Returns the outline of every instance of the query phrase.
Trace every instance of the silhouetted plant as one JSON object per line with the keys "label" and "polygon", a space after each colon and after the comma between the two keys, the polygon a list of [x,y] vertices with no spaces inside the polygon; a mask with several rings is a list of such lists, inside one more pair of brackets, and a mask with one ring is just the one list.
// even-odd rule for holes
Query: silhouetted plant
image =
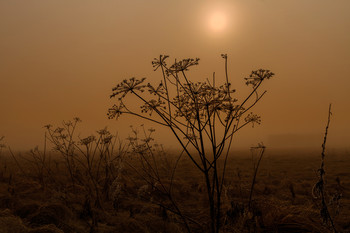
{"label": "silhouetted plant", "polygon": [[94,209],[103,209],[103,194],[106,201],[109,199],[110,188],[118,175],[118,167],[121,166],[124,153],[124,149],[120,141],[118,146],[117,136],[110,133],[106,128],[96,131],[97,135],[93,135],[83,138],[75,136],[77,124],[82,121],[77,117],[72,121],[64,121],[61,127],[53,128],[53,125],[46,125],[47,133],[47,139],[54,145],[54,150],[60,153],[63,157],[73,185],[78,184],[82,186],[85,190],[86,196],[86,200],[84,204],[84,210],[88,206],[91,213],[88,217],[90,217],[92,222],[90,225],[90,232],[95,232],[97,228],[97,218]]}
{"label": "silhouetted plant", "polygon": [[67,122],[63,121],[62,126],[64,127],[58,127],[52,130],[52,125],[49,124],[44,126],[47,130],[48,135],[47,136],[48,140],[54,145],[54,150],[60,153],[64,158],[66,163],[65,163],[69,172],[73,185],[75,184],[74,173],[76,169],[75,164],[74,156],[76,143],[73,138],[77,124],[82,121],[77,117],[72,121]]}
{"label": "silhouetted plant", "polygon": [[251,206],[253,193],[255,184],[256,182],[256,178],[260,164],[260,163],[262,159],[266,148],[263,144],[264,143],[259,143],[258,146],[254,147],[251,147],[252,160],[253,164],[253,177],[251,185],[249,198],[248,205],[249,210],[251,210]]}
{"label": "silhouetted plant", "polygon": [[[152,128],[146,130],[144,126],[143,124],[141,134],[138,129],[131,126],[132,134],[127,139],[129,142],[129,152],[134,158],[137,154],[137,160],[132,163],[126,162],[141,179],[147,183],[139,188],[138,193],[139,198],[150,202],[159,206],[162,210],[162,219],[164,220],[168,211],[179,216],[182,220],[188,232],[190,232],[190,228],[188,222],[201,226],[198,222],[183,213],[180,206],[175,199],[173,191],[174,179],[176,169],[179,161],[183,153],[179,155],[175,162],[166,157],[166,154],[162,146],[154,142],[153,134],[156,130]],[[137,165],[136,161],[140,162]]]}
{"label": "silhouetted plant", "polygon": [[[227,69],[227,54],[221,55],[225,62],[225,82],[221,85],[217,85],[215,75],[212,81],[207,80],[203,82],[192,82],[187,76],[186,72],[193,66],[198,65],[200,59],[184,59],[168,66],[166,62],[168,56],[161,55],[152,62],[155,71],[160,70],[163,78],[160,83],[155,86],[149,83],[145,83],[146,78],[138,79],[134,78],[126,79],[113,88],[111,98],[116,97],[118,103],[108,110],[108,117],[117,119],[123,114],[130,114],[166,127],[172,132],[186,154],[203,175],[205,182],[209,205],[210,229],[212,233],[218,232],[221,226],[222,211],[221,202],[221,196],[225,178],[226,164],[233,137],[238,131],[249,124],[260,123],[260,117],[249,110],[262,98],[266,91],[259,93],[258,91],[264,81],[275,75],[271,71],[260,69],[252,72],[249,77],[245,78],[246,84],[252,88],[251,92],[240,102],[234,96],[235,91],[229,81]],[[135,97],[141,102],[129,104],[126,98],[131,95]],[[222,156],[225,161],[222,169],[218,168],[218,161]]]}
{"label": "silhouetted plant", "polygon": [[35,176],[34,178],[38,180],[41,185],[42,189],[45,189],[46,185],[46,179],[51,178],[50,159],[46,152],[46,134],[45,137],[44,150],[40,151],[38,146],[37,146],[33,149],[30,150],[27,154],[23,155],[20,154],[19,157],[23,160],[29,163],[33,168]]}
{"label": "silhouetted plant", "polygon": [[321,203],[320,212],[321,218],[322,216],[323,223],[329,225],[332,229],[334,233],[337,233],[332,216],[331,215],[328,208],[327,201],[325,185],[326,184],[325,177],[325,171],[324,167],[325,161],[326,143],[328,134],[328,130],[332,113],[331,110],[331,104],[329,105],[328,116],[327,125],[326,125],[324,137],[322,145],[321,160],[321,164],[319,169],[318,170],[319,174],[319,178],[318,182],[314,185],[313,190],[313,196],[316,198],[320,199]]}
{"label": "silhouetted plant", "polygon": [[72,183],[76,183],[75,172],[77,172],[78,166],[83,167],[84,169],[91,178],[98,180],[102,177],[110,181],[109,175],[113,168],[109,167],[116,164],[113,162],[119,162],[118,158],[122,155],[123,149],[120,142],[117,149],[117,136],[110,133],[106,128],[96,131],[97,135],[91,135],[84,138],[77,137],[75,134],[77,123],[82,121],[78,118],[74,118],[73,121],[62,122],[62,127],[57,127],[53,129],[53,125],[46,125],[47,133],[47,139],[54,145],[53,149],[61,154],[64,158],[71,177]]}

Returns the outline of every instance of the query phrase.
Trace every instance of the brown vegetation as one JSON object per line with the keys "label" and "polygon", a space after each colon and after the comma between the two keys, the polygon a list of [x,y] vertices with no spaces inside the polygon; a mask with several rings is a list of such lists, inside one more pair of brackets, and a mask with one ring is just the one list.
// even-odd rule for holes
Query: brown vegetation
{"label": "brown vegetation", "polygon": [[[130,166],[124,166],[118,185],[110,183],[111,192],[119,190],[117,194],[102,198],[100,207],[96,206],[88,189],[80,185],[72,186],[69,173],[63,159],[58,155],[51,154],[50,176],[46,179],[45,190],[36,175],[36,170],[26,160],[18,160],[26,174],[20,171],[10,155],[4,153],[1,158],[1,164],[7,164],[6,172],[2,166],[0,206],[0,232],[98,232],[181,232],[185,230],[181,218],[176,214],[166,209],[169,200],[165,193],[157,190],[157,184],[153,187],[149,184]],[[292,153],[267,151],[261,163],[255,183],[251,206],[252,211],[248,211],[249,196],[254,173],[252,161],[248,153],[235,152],[228,162],[230,166],[222,202],[224,209],[222,216],[223,225],[222,232],[332,232],[332,229],[323,222],[320,213],[319,201],[313,198],[311,191],[317,179],[319,153],[304,152]],[[189,223],[193,232],[206,232],[208,223],[206,194],[200,177],[189,160],[184,157],[179,160],[174,182],[172,196],[184,214],[194,220]],[[349,154],[335,151],[329,154],[327,164],[327,185],[328,195],[341,191],[342,199],[328,206],[339,232],[350,232],[350,220],[346,217],[350,215],[349,181],[350,173],[348,169],[350,165]],[[136,167],[142,165],[135,158],[127,157],[124,161]],[[156,156],[160,165],[164,162],[161,157]],[[167,154],[169,161],[177,156]],[[103,190],[102,182],[98,189]]]}

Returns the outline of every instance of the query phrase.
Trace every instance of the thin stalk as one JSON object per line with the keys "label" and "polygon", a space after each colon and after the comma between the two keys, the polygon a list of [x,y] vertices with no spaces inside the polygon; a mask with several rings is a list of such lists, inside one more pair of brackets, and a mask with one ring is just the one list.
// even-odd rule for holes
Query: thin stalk
{"label": "thin stalk", "polygon": [[324,174],[325,176],[324,163],[325,153],[326,147],[326,143],[328,134],[328,130],[330,122],[331,114],[332,116],[331,107],[331,103],[329,106],[328,114],[328,118],[324,136],[324,139],[322,144],[321,163],[320,170],[319,168],[320,179],[319,183],[321,183],[322,184],[319,190],[321,195],[322,207],[321,214],[324,219],[329,220],[334,233],[337,233],[337,231],[335,227],[334,222],[329,212],[328,207],[326,203],[325,196],[325,190],[324,186],[325,182]]}
{"label": "thin stalk", "polygon": [[253,192],[256,181],[256,178],[259,166],[262,159],[263,155],[265,151],[265,146],[259,146],[257,147],[253,147],[252,150],[257,149],[261,149],[260,151],[260,155],[258,161],[256,165],[254,165],[254,171],[253,178],[250,191],[248,206],[249,210],[251,210],[251,205]]}

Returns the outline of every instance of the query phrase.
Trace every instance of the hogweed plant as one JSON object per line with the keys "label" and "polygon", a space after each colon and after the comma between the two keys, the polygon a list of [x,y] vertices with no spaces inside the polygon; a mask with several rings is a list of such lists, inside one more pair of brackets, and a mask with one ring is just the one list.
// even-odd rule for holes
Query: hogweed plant
{"label": "hogweed plant", "polygon": [[[250,111],[267,91],[259,92],[264,81],[271,78],[275,74],[268,70],[260,69],[252,72],[249,77],[245,78],[247,86],[251,87],[249,94],[240,102],[235,96],[235,91],[231,86],[228,75],[228,58],[227,54],[222,54],[225,64],[225,82],[218,86],[214,72],[212,81],[194,82],[189,79],[187,72],[190,68],[199,64],[199,58],[176,61],[171,65],[167,64],[168,56],[162,55],[152,61],[154,71],[161,71],[162,80],[156,85],[146,82],[146,78],[138,79],[134,77],[124,80],[112,89],[113,93],[110,97],[117,99],[117,103],[108,110],[108,117],[117,119],[122,115],[132,115],[152,122],[165,127],[171,131],[181,146],[184,152],[202,174],[205,182],[208,200],[210,223],[210,232],[215,233],[221,228],[222,208],[221,196],[225,179],[227,160],[233,137],[238,131],[246,126],[260,123],[260,117]],[[137,97],[138,105],[129,101],[131,96]],[[223,159],[223,167],[219,169],[218,163],[219,159]]]}
{"label": "hogweed plant", "polygon": [[46,125],[48,141],[52,143],[54,151],[58,152],[63,156],[73,187],[77,184],[82,185],[93,199],[95,199],[95,204],[97,208],[102,208],[101,204],[102,195],[104,195],[104,199],[109,199],[109,190],[111,185],[118,175],[119,168],[122,164],[124,149],[122,143],[117,141],[117,136],[109,132],[106,128],[96,131],[96,135],[92,135],[82,138],[76,135],[76,130],[77,124],[82,121],[78,118],[74,118],[73,121],[65,121],[62,123],[62,127],[54,127],[51,125]]}
{"label": "hogweed plant", "polygon": [[64,159],[72,185],[74,191],[79,186],[83,189],[85,196],[85,200],[83,204],[83,215],[92,221],[87,222],[90,227],[90,232],[97,232],[98,226],[98,216],[99,210],[104,210],[103,202],[115,199],[115,195],[111,195],[111,188],[118,185],[121,168],[123,166],[124,146],[118,139],[117,135],[112,134],[105,128],[98,130],[95,134],[82,138],[76,135],[77,124],[82,121],[78,118],[74,118],[73,121],[63,121],[62,125],[57,127],[50,125],[46,125],[46,138],[53,146],[54,151],[58,152]]}

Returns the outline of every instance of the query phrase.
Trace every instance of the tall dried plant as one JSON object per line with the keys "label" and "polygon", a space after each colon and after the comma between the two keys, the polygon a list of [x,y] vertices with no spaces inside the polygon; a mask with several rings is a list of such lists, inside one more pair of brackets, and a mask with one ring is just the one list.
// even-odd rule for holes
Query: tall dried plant
{"label": "tall dried plant", "polygon": [[326,145],[328,133],[328,129],[330,124],[331,114],[332,116],[331,107],[331,103],[329,106],[328,114],[328,118],[325,130],[325,132],[322,145],[321,160],[321,164],[319,170],[318,168],[319,178],[316,184],[314,185],[313,190],[313,196],[318,199],[320,199],[321,205],[320,210],[320,214],[322,218],[323,222],[331,227],[333,232],[337,233],[337,231],[332,217],[329,211],[329,209],[327,203],[326,191],[325,184],[326,186],[325,173],[325,163]]}
{"label": "tall dried plant", "polygon": [[[250,111],[267,91],[259,92],[263,82],[275,75],[271,71],[260,69],[252,72],[249,77],[245,78],[247,86],[251,87],[249,94],[241,101],[234,97],[235,91],[231,86],[228,75],[228,58],[227,54],[222,54],[225,64],[225,82],[217,86],[215,72],[211,81],[197,82],[191,81],[187,75],[188,69],[199,64],[199,59],[184,59],[180,61],[175,61],[170,67],[167,63],[168,56],[161,55],[152,62],[153,67],[155,71],[159,70],[162,75],[162,79],[156,86],[145,82],[146,78],[138,79],[134,77],[124,80],[112,89],[111,98],[117,98],[117,102],[108,112],[108,117],[118,119],[121,115],[128,114],[138,117],[168,128],[172,133],[184,151],[203,176],[206,186],[208,200],[210,223],[209,229],[213,233],[217,233],[221,227],[222,209],[222,202],[221,198],[224,184],[227,161],[233,137],[238,131],[249,124],[260,123],[260,117]],[[219,170],[218,161],[222,158],[224,166]],[[139,101],[136,105],[131,96],[135,97]]]}

